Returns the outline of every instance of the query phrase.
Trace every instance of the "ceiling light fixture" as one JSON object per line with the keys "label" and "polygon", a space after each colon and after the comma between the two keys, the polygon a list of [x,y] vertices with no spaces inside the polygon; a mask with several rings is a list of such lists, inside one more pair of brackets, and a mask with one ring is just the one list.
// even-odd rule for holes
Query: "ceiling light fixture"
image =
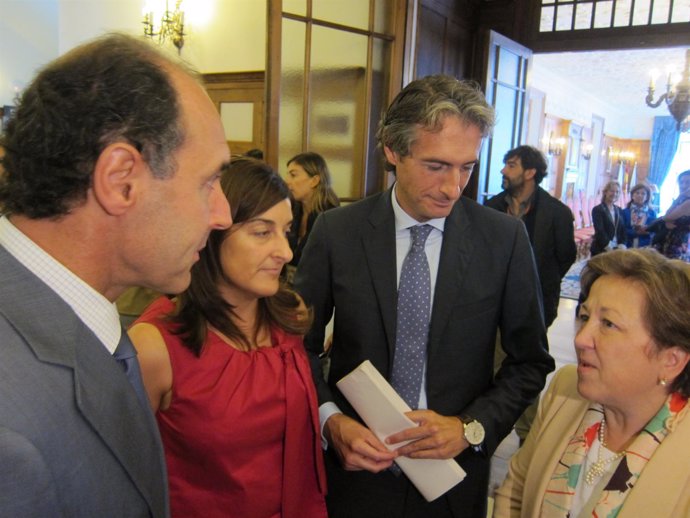
{"label": "ceiling light fixture", "polygon": [[165,10],[161,17],[157,33],[154,18],[154,12],[150,11],[145,14],[143,22],[144,28],[144,35],[152,39],[158,36],[158,42],[161,44],[168,40],[177,48],[179,54],[184,44],[184,12],[180,8],[182,0],[175,1],[175,7],[174,11],[169,10],[168,0],[165,1]]}
{"label": "ceiling light fixture", "polygon": [[647,95],[645,99],[647,105],[653,108],[658,107],[661,103],[665,101],[669,111],[676,121],[678,131],[690,130],[690,123],[689,119],[690,111],[690,49],[687,49],[685,57],[685,68],[679,78],[675,77],[672,71],[669,71],[667,77],[666,92],[660,96],[658,100],[654,102],[655,82],[655,73],[651,77]]}

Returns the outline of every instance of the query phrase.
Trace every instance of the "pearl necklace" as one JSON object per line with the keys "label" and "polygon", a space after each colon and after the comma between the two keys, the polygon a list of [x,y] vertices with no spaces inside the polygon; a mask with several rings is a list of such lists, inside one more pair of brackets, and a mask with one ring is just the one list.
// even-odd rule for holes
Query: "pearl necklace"
{"label": "pearl necklace", "polygon": [[608,465],[619,460],[625,455],[625,451],[618,452],[613,456],[602,460],[602,450],[607,447],[604,439],[606,422],[604,416],[601,421],[599,430],[598,431],[598,438],[600,445],[597,454],[597,461],[591,465],[585,476],[585,482],[589,485],[594,484],[598,478],[602,476],[607,470]]}

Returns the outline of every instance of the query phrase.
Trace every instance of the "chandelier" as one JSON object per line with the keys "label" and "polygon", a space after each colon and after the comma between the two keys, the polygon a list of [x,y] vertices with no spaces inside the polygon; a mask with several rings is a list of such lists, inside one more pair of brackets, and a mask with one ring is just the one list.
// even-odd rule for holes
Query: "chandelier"
{"label": "chandelier", "polygon": [[180,54],[184,43],[184,12],[179,8],[183,0],[177,0],[173,11],[169,10],[168,0],[165,1],[165,10],[161,17],[157,33],[156,29],[153,11],[146,13],[143,20],[144,30],[144,35],[152,39],[157,37],[160,44],[168,40],[175,46]]}
{"label": "chandelier", "polygon": [[653,101],[655,89],[654,78],[650,80],[648,91],[645,101],[648,106],[655,108],[665,101],[669,111],[676,121],[679,132],[683,128],[688,129],[690,125],[687,119],[690,114],[690,49],[687,49],[685,57],[685,67],[682,73],[680,80],[673,82],[671,73],[668,74],[668,78],[666,86],[666,92],[660,96],[656,102]]}

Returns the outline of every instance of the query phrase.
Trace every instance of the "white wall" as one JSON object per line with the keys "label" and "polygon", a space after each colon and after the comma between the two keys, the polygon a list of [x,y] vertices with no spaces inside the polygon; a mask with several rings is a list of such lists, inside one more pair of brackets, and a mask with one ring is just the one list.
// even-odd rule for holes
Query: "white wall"
{"label": "white wall", "polygon": [[[15,91],[27,85],[38,68],[77,45],[109,31],[117,31],[138,35],[143,33],[142,16],[145,0],[0,0],[0,81],[0,105],[13,103]],[[203,73],[265,70],[266,40],[266,0],[185,0],[182,5],[185,15],[187,37],[180,56]],[[169,43],[170,52],[176,51]],[[171,7],[175,0],[170,0]]]}
{"label": "white wall", "polygon": [[58,56],[58,0],[0,0],[0,105],[13,104],[16,93],[26,85],[40,66]]}
{"label": "white wall", "polygon": [[610,104],[605,103],[578,89],[560,77],[553,74],[545,67],[539,64],[538,55],[534,57],[532,70],[531,81],[532,86],[546,93],[545,112],[564,119],[573,121],[587,127],[591,126],[592,115],[599,115],[605,119],[604,130],[605,134],[628,139],[649,139],[652,133],[653,125],[653,118],[648,116],[625,112]]}

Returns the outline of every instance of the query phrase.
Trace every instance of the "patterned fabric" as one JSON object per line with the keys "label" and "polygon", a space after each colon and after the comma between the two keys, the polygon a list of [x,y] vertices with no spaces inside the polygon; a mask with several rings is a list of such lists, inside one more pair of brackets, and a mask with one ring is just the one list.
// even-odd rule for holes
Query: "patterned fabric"
{"label": "patterned fabric", "polygon": [[[673,431],[676,419],[682,416],[688,410],[687,400],[676,393],[672,393],[660,410],[649,422],[629,447],[600,495],[592,513],[593,518],[616,518],[624,504],[629,491],[633,490],[638,479],[648,460],[665,437]],[[573,497],[579,484],[585,483],[581,473],[584,460],[597,436],[603,414],[602,405],[594,404],[587,410],[580,425],[566,447],[547,486],[541,510],[541,518],[572,518],[570,512]]]}
{"label": "patterned fabric", "polygon": [[427,346],[431,304],[430,295],[430,271],[424,247],[427,238],[432,229],[430,225],[418,225],[410,228],[412,244],[402,266],[398,292],[396,342],[394,360],[391,381],[392,385],[413,410],[418,407]]}

